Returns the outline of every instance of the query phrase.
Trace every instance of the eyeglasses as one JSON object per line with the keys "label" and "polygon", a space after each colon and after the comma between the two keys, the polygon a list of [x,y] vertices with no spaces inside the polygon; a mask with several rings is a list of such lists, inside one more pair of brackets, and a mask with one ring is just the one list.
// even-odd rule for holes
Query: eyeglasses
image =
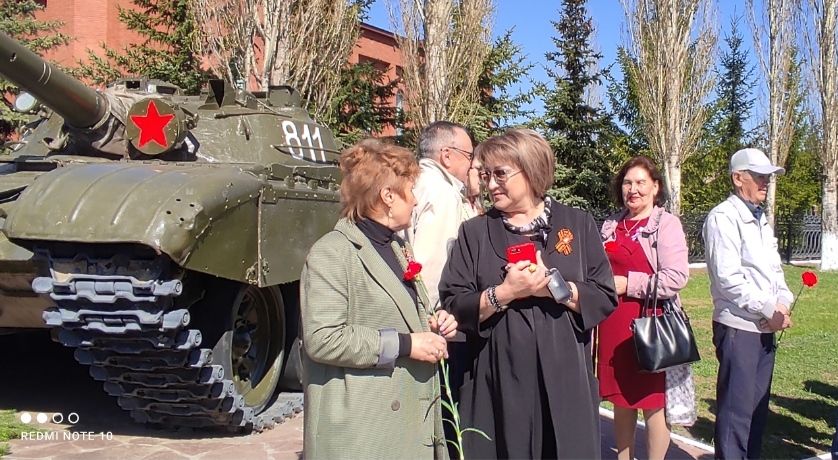
{"label": "eyeglasses", "polygon": [[469,162],[471,162],[473,157],[473,151],[469,151],[452,146],[445,147],[448,149],[454,150],[460,153],[466,157]]}
{"label": "eyeglasses", "polygon": [[479,176],[482,182],[488,185],[491,179],[493,177],[498,185],[502,185],[507,182],[509,178],[521,172],[521,170],[515,171],[511,171],[503,168],[499,168],[491,171],[487,170],[483,170],[479,171]]}

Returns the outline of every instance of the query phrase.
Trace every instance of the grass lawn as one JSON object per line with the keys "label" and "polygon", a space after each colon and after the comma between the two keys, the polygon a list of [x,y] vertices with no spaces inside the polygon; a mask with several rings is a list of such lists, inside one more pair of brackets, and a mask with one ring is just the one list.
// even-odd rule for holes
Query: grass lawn
{"label": "grass lawn", "polygon": [[[785,333],[777,352],[770,408],[770,414],[763,442],[763,455],[769,458],[803,458],[829,451],[838,409],[838,273],[818,273],[819,282],[814,288],[805,288],[792,314],[794,326]],[[682,292],[682,299],[697,338],[702,360],[694,365],[694,369],[699,415],[697,423],[692,427],[675,429],[708,443],[712,441],[715,406],[715,384],[718,365],[712,343],[712,305],[709,292],[709,278],[704,270],[693,270],[688,286]],[[785,270],[787,282],[792,292],[796,294],[801,285],[801,273],[806,269],[786,265]]]}
{"label": "grass lawn", "polygon": [[0,457],[1,457],[9,453],[8,445],[4,442],[13,439],[18,439],[22,431],[32,431],[32,427],[20,423],[16,416],[16,412],[12,410],[0,410]]}

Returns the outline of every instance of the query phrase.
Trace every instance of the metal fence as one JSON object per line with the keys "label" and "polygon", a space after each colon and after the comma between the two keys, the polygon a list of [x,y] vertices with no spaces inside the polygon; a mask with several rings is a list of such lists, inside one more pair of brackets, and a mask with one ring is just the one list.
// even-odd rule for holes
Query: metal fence
{"label": "metal fence", "polygon": [[[775,222],[775,235],[778,240],[778,247],[782,260],[787,263],[793,260],[798,261],[819,259],[821,252],[821,219],[819,215],[811,214],[790,216],[778,216]],[[688,244],[690,262],[704,262],[704,243],[701,233],[706,214],[697,216],[685,216],[681,218]]]}
{"label": "metal fence", "polygon": [[806,214],[778,219],[774,229],[778,239],[778,244],[781,254],[786,262],[793,260],[806,260],[819,259],[821,255],[821,238],[822,228],[820,215]]}
{"label": "metal fence", "polygon": [[[775,235],[778,240],[778,249],[784,262],[819,259],[821,252],[821,216],[814,214],[803,214],[792,216],[778,216],[775,223]],[[681,216],[681,220],[686,236],[688,246],[689,262],[695,263],[704,261],[704,243],[701,233],[706,214]],[[600,228],[604,218],[600,217],[596,219]]]}

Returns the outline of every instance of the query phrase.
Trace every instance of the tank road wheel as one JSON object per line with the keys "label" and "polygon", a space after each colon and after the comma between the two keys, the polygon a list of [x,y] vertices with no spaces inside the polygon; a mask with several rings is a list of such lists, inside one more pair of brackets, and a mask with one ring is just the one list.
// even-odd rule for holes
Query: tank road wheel
{"label": "tank road wheel", "polygon": [[[266,406],[273,394],[278,382],[284,357],[285,331],[284,305],[279,290],[275,288],[260,289],[254,286],[245,286],[240,291],[232,307],[233,317],[232,343],[230,357],[231,375],[239,394],[244,397],[246,405],[259,412]],[[225,369],[229,363],[224,363]]]}
{"label": "tank road wheel", "polygon": [[254,414],[258,414],[270,403],[276,389],[286,355],[285,347],[287,330],[285,318],[285,306],[279,289],[275,287],[262,288],[220,279],[213,279],[204,299],[190,308],[194,318],[193,324],[202,332],[204,346],[212,346],[212,363],[223,367],[225,379],[233,380],[237,394],[243,398],[245,406],[253,410]]}

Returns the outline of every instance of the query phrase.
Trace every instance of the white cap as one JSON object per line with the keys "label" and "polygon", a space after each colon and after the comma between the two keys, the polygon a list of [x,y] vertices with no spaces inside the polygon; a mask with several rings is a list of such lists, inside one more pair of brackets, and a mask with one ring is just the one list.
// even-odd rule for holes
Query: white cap
{"label": "white cap", "polygon": [[738,151],[733,154],[730,160],[730,172],[746,170],[761,174],[776,174],[781,175],[785,173],[785,168],[774,166],[766,155],[761,150],[754,148],[746,148]]}

